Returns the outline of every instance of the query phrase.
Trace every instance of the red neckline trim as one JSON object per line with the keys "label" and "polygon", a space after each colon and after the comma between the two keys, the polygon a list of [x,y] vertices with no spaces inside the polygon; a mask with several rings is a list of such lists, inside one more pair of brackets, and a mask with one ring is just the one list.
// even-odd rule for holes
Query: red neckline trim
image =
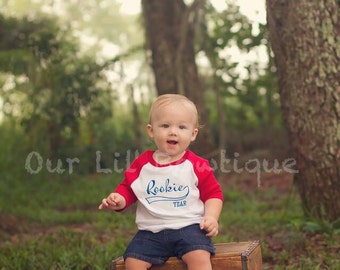
{"label": "red neckline trim", "polygon": [[156,167],[165,167],[169,166],[176,165],[183,163],[187,158],[188,154],[188,152],[186,149],[185,153],[180,159],[169,163],[163,164],[158,163],[153,157],[153,155],[155,152],[155,150],[150,150],[149,154],[150,156],[150,163]]}

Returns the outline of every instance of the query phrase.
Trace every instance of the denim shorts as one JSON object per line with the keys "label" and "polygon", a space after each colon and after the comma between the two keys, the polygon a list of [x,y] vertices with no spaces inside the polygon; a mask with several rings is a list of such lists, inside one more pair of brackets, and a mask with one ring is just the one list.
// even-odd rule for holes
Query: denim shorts
{"label": "denim shorts", "polygon": [[155,233],[149,231],[141,230],[138,231],[128,246],[123,256],[125,258],[130,257],[148,262],[154,265],[161,265],[170,257],[176,257],[180,259],[183,255],[191,251],[198,250],[205,250],[213,254],[215,253],[215,248],[210,238],[206,236],[206,231],[200,229],[199,224],[193,224],[195,225],[190,225],[183,228],[174,230],[168,229]]}

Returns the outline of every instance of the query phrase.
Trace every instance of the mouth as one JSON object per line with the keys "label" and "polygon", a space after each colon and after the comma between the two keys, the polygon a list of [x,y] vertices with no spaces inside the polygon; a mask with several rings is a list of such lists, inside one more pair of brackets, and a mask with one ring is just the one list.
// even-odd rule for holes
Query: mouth
{"label": "mouth", "polygon": [[168,140],[167,143],[173,145],[179,144],[178,143],[178,142],[174,140]]}

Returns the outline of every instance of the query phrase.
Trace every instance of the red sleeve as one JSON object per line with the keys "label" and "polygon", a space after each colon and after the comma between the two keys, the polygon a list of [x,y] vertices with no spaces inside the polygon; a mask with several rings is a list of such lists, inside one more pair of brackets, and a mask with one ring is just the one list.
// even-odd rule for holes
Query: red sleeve
{"label": "red sleeve", "polygon": [[126,201],[126,206],[124,209],[128,207],[137,201],[137,198],[134,193],[131,187],[131,185],[138,177],[142,168],[147,161],[148,159],[149,152],[144,152],[142,155],[138,156],[126,170],[124,174],[124,178],[122,182],[118,185],[115,191],[124,197]]}
{"label": "red sleeve", "polygon": [[223,201],[223,193],[221,188],[208,161],[208,160],[202,158],[195,155],[191,155],[191,162],[193,163],[195,174],[197,175],[198,179],[198,188],[200,192],[200,197],[203,202],[205,202],[209,199],[215,198],[219,199]]}

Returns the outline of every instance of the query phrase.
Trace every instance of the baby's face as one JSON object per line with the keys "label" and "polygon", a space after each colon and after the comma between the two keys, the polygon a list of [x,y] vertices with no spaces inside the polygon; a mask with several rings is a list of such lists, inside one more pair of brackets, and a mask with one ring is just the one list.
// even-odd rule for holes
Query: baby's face
{"label": "baby's face", "polygon": [[167,155],[171,158],[171,162],[181,158],[181,157],[192,141],[194,141],[197,135],[198,131],[196,127],[197,117],[187,105],[183,104],[167,104],[154,111],[154,115],[152,115],[152,122],[147,127],[149,136],[155,141],[159,151]]}

